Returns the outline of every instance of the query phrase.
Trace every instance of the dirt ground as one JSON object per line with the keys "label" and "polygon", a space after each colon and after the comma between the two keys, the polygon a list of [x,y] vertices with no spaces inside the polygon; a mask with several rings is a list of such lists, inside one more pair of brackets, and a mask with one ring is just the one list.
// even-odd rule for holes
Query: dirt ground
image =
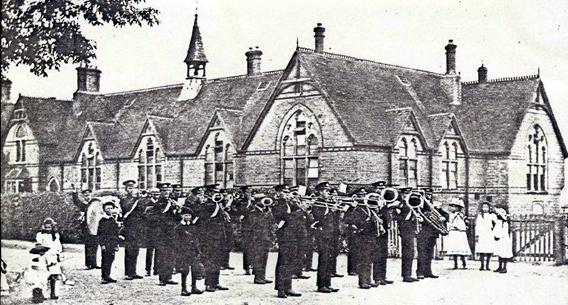
{"label": "dirt ground", "polygon": [[[423,305],[430,304],[454,305],[467,304],[494,304],[505,305],[512,304],[555,305],[568,304],[568,266],[556,267],[549,263],[539,265],[527,263],[510,263],[507,275],[478,270],[479,266],[477,261],[470,261],[466,270],[450,270],[453,264],[450,260],[434,261],[433,271],[441,276],[437,279],[428,279],[415,283],[402,283],[400,276],[400,259],[389,259],[388,274],[390,279],[395,280],[395,284],[366,290],[358,289],[357,277],[353,276],[332,279],[333,286],[340,289],[339,293],[328,294],[316,293],[316,272],[307,272],[311,279],[293,280],[293,289],[304,294],[299,298],[278,299],[273,284],[257,285],[252,283],[254,277],[244,275],[242,268],[242,255],[238,253],[231,253],[231,264],[236,270],[223,270],[221,276],[221,284],[230,288],[230,290],[187,297],[180,296],[180,285],[159,287],[157,276],[147,277],[141,280],[129,281],[124,280],[124,253],[121,247],[111,273],[118,283],[105,285],[100,284],[100,270],[85,270],[82,245],[64,245],[65,250],[62,265],[69,278],[75,281],[75,286],[66,285],[60,288],[60,300],[46,300],[45,304],[111,304],[115,305],[130,304],[205,304],[355,304]],[[28,252],[32,245],[28,242],[3,240],[1,245],[2,257],[8,264],[8,278],[11,282],[27,265],[30,256]],[[12,285],[10,296],[1,298],[1,304],[32,304],[25,285]],[[267,278],[273,280],[277,254],[270,253]],[[338,263],[338,272],[346,274],[346,255],[340,255]],[[138,266],[139,274],[144,274],[144,264],[145,250],[141,249]],[[204,290],[203,281],[198,281],[199,287]],[[497,262],[493,261],[491,267],[495,269]],[[179,275],[174,275],[174,280],[179,281]],[[314,265],[318,261],[315,255]]]}

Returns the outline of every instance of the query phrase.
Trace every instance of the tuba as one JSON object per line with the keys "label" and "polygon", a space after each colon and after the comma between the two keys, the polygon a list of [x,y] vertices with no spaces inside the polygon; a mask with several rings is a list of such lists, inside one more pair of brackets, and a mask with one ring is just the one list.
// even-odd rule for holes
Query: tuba
{"label": "tuba", "polygon": [[429,207],[430,211],[422,212],[421,210],[420,212],[426,222],[439,232],[441,235],[445,236],[449,234],[449,232],[447,228],[446,227],[444,220],[444,216],[440,214],[430,202],[426,199],[424,201],[425,205]]}
{"label": "tuba", "polygon": [[393,188],[386,188],[381,191],[381,198],[383,198],[386,203],[386,204],[390,204],[396,201],[399,197],[399,193],[397,189]]}

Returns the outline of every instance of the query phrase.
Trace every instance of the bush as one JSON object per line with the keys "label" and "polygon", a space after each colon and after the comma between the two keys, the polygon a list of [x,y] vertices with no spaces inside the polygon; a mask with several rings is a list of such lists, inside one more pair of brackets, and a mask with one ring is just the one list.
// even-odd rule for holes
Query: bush
{"label": "bush", "polygon": [[63,193],[44,192],[38,193],[2,194],[0,198],[1,202],[1,212],[0,216],[2,221],[1,232],[2,239],[11,239],[34,240],[36,234],[40,228],[45,218],[50,217],[54,219],[58,224],[58,228],[63,242],[76,242],[80,241],[80,230],[78,218],[80,217],[80,213],[73,203],[71,195]]}

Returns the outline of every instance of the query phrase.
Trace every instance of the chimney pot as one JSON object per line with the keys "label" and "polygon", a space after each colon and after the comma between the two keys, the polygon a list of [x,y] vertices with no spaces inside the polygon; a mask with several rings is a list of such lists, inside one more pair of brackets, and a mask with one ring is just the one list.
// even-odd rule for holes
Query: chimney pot
{"label": "chimney pot", "polygon": [[11,96],[11,88],[12,82],[8,79],[6,79],[2,78],[1,80],[0,78],[1,91],[1,95],[0,99],[2,103],[9,102],[10,102]]}
{"label": "chimney pot", "polygon": [[100,92],[100,76],[101,72],[98,68],[76,67],[77,73],[77,92],[89,92],[96,93]]}
{"label": "chimney pot", "polygon": [[447,67],[446,74],[449,75],[456,75],[456,50],[457,46],[453,43],[453,39],[450,39],[448,43],[445,48],[446,52],[446,69]]}
{"label": "chimney pot", "polygon": [[487,82],[488,70],[483,64],[478,68],[478,81],[479,83],[483,83]]}
{"label": "chimney pot", "polygon": [[249,49],[245,54],[247,58],[247,74],[248,76],[260,74],[261,72],[261,57],[263,53],[262,52],[259,48],[257,45],[255,50],[251,47]]}
{"label": "chimney pot", "polygon": [[325,34],[324,36],[325,29],[322,25],[322,23],[317,23],[317,27],[315,27],[313,31],[314,31],[315,35],[314,34],[315,40],[315,51],[318,52],[324,52],[324,42]]}

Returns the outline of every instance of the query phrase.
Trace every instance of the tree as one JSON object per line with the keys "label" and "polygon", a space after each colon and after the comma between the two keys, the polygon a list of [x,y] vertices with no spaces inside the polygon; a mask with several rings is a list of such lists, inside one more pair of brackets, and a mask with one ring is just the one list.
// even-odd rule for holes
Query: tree
{"label": "tree", "polygon": [[59,70],[61,64],[71,63],[88,65],[92,59],[96,58],[96,42],[84,36],[81,30],[81,23],[84,19],[89,25],[96,26],[110,24],[116,27],[122,27],[127,25],[150,26],[159,24],[158,16],[159,11],[151,7],[142,7],[146,0],[2,0],[1,41],[2,52],[1,61],[1,73],[4,78],[11,64],[29,66],[32,73],[39,76],[47,76],[47,71],[53,69]]}

